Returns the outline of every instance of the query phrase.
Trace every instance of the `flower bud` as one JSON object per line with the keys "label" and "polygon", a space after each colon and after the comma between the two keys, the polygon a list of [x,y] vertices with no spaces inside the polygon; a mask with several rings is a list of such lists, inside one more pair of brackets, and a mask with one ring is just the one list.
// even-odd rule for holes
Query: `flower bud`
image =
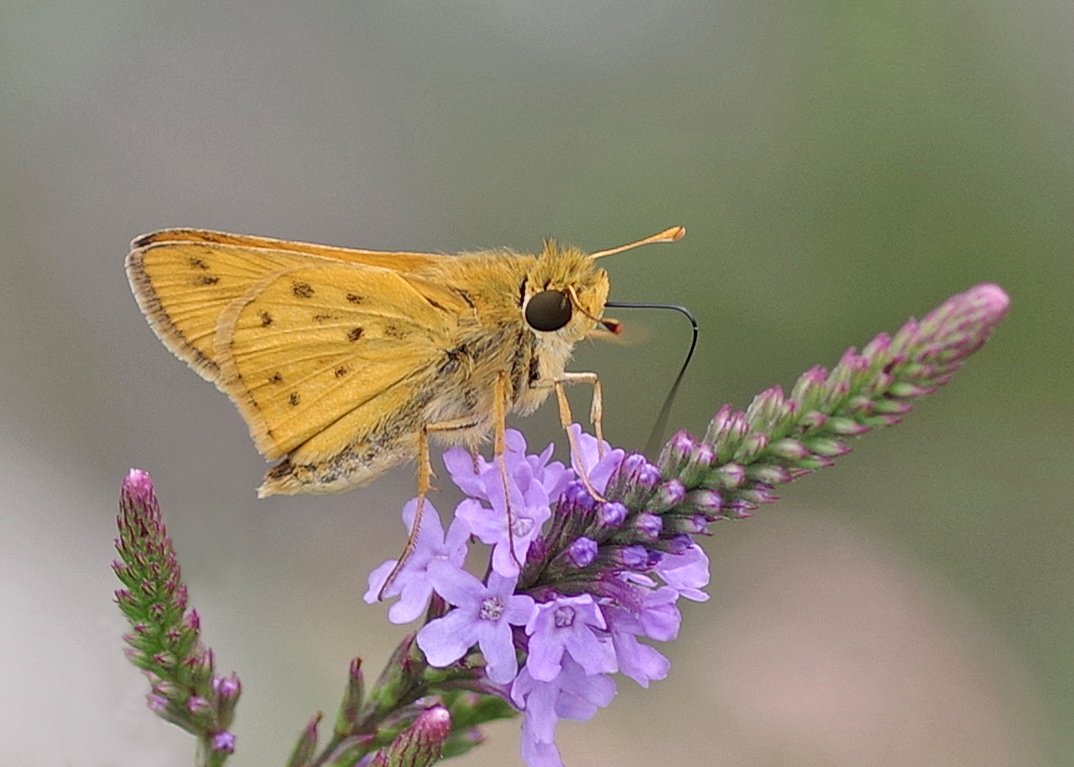
{"label": "flower bud", "polygon": [[685,499],[686,492],[681,481],[673,478],[663,483],[645,507],[649,511],[658,514],[675,507]]}
{"label": "flower bud", "polygon": [[597,555],[598,551],[598,546],[597,542],[590,538],[582,536],[578,538],[569,545],[567,550],[568,558],[574,566],[580,569],[586,567],[593,562]]}
{"label": "flower bud", "polygon": [[598,519],[602,528],[609,529],[619,528],[622,524],[628,513],[626,506],[618,502],[607,502],[600,504],[598,510]]}
{"label": "flower bud", "polygon": [[230,732],[225,730],[216,733],[212,735],[210,741],[212,749],[217,752],[228,753],[233,753],[235,746],[235,736]]}
{"label": "flower bud", "polygon": [[634,529],[646,540],[652,542],[658,539],[663,528],[663,522],[659,515],[647,512],[642,512],[635,517],[633,521]]}
{"label": "flower bud", "polygon": [[420,714],[411,726],[398,735],[390,744],[379,751],[370,762],[370,767],[428,767],[440,759],[444,744],[450,735],[451,725],[451,718],[447,709],[442,706],[433,706]]}

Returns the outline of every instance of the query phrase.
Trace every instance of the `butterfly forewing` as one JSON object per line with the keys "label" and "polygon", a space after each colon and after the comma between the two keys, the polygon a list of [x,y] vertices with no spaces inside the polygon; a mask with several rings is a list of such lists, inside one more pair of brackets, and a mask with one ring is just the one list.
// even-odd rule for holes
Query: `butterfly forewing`
{"label": "butterfly forewing", "polygon": [[230,304],[243,298],[249,289],[270,274],[296,267],[293,256],[279,252],[258,252],[242,249],[194,244],[150,246],[132,251],[127,260],[128,273],[140,305],[154,329],[168,347],[207,379],[217,382],[219,370],[213,346],[219,318]]}
{"label": "butterfly forewing", "polygon": [[434,254],[359,250],[192,229],[172,229],[151,233],[135,239],[127,261],[128,276],[140,306],[158,335],[170,349],[206,379],[217,382],[219,373],[213,347],[218,322],[225,309],[268,276],[308,264],[341,261],[402,271],[413,271],[431,266],[439,257]]}
{"label": "butterfly forewing", "polygon": [[172,247],[184,245],[199,244],[208,247],[228,247],[244,249],[248,251],[272,251],[382,267],[400,271],[412,271],[429,267],[441,258],[443,254],[407,251],[384,251],[349,248],[311,243],[282,240],[272,238],[196,229],[165,229],[138,237],[132,243],[132,250],[165,243]]}

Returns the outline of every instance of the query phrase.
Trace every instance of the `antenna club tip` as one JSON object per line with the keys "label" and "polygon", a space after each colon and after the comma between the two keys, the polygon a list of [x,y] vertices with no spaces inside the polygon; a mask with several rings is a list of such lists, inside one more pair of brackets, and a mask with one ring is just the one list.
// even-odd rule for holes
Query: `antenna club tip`
{"label": "antenna club tip", "polygon": [[667,230],[669,234],[668,239],[672,242],[680,240],[686,235],[687,231],[686,226],[680,225]]}

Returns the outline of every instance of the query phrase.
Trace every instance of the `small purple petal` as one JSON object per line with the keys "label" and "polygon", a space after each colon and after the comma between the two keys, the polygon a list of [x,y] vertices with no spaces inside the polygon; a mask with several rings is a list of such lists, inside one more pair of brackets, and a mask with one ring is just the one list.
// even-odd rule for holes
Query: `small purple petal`
{"label": "small purple petal", "polygon": [[665,556],[655,570],[665,582],[682,596],[688,599],[700,602],[707,601],[709,596],[700,590],[708,585],[710,578],[708,557],[700,547],[695,545],[682,554]]}
{"label": "small purple petal", "polygon": [[[384,589],[384,584],[398,560],[388,560],[376,568],[369,576],[367,590],[363,598],[366,603],[372,604],[380,599],[382,588],[384,598],[398,596],[399,600],[389,610],[388,619],[395,624],[408,623],[416,619],[427,609],[432,593],[432,587],[427,576],[427,568],[432,561],[446,561],[460,568],[466,559],[469,529],[465,521],[455,518],[445,535],[438,510],[426,499],[421,523],[415,542],[415,548],[393,582]],[[412,499],[403,508],[403,522],[408,531],[413,527],[418,499]]]}
{"label": "small purple petal", "polygon": [[617,559],[619,564],[623,567],[629,570],[643,570],[647,568],[649,564],[649,554],[646,548],[640,545],[633,545],[623,547],[619,550]]}
{"label": "small purple petal", "polygon": [[449,611],[444,617],[429,622],[418,632],[416,640],[419,647],[425,655],[430,665],[437,667],[444,667],[463,657],[473,644],[473,638],[470,630],[473,622],[472,617],[459,609]]}

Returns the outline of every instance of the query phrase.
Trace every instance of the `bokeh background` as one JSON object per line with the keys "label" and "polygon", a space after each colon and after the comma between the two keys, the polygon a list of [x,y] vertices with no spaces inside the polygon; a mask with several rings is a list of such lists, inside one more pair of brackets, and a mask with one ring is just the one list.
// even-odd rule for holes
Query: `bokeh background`
{"label": "bokeh background", "polygon": [[[614,298],[686,303],[701,320],[701,342],[671,422],[699,432],[721,402],[737,404],[900,323],[979,281],[998,281],[1013,295],[1010,318],[954,382],[895,429],[867,437],[838,467],[785,488],[784,499],[747,522],[719,526],[707,545],[715,573],[708,604],[688,604],[669,679],[643,691],[624,679],[616,702],[587,725],[564,724],[559,738],[567,764],[783,765],[1048,765],[1074,762],[1074,521],[1070,503],[1074,225],[1074,5],[1062,0],[959,3],[637,2],[286,3],[6,2],[0,9],[0,470],[5,490],[0,506],[0,761],[7,764],[162,765],[190,763],[193,742],[144,710],[145,681],[122,658],[110,567],[116,489],[131,464],[152,471],[209,644],[245,682],[234,765],[282,764],[301,726],[316,709],[334,712],[349,657],[361,654],[374,674],[404,631],[361,602],[367,572],[403,543],[398,511],[413,491],[413,473],[399,469],[367,489],[337,497],[254,499],[264,467],[231,403],[166,352],[147,327],[131,298],[121,265],[131,236],[160,227],[195,226],[367,247],[447,251],[497,245],[534,248],[549,234],[597,250],[683,222],[686,240],[609,259]],[[579,348],[574,368],[600,371],[606,390],[606,431],[617,445],[641,446],[689,340],[679,318],[632,313],[633,344]],[[517,723],[499,724],[463,764],[517,764]],[[533,445],[559,438],[551,405],[524,422]]]}

